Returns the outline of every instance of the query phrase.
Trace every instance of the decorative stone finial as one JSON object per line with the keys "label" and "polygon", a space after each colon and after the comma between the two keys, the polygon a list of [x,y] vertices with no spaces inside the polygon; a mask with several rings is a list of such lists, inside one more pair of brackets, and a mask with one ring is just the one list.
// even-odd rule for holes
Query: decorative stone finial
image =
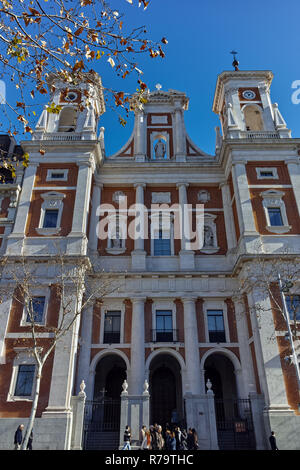
{"label": "decorative stone finial", "polygon": [[143,386],[144,390],[143,395],[149,395],[149,390],[148,392],[149,386],[149,384],[147,380],[146,379]]}
{"label": "decorative stone finial", "polygon": [[208,379],[206,385],[206,386],[208,390],[208,391],[212,391],[211,388],[212,388],[212,384],[210,380],[211,379]]}
{"label": "decorative stone finial", "polygon": [[127,379],[125,379],[122,385],[122,395],[128,395],[128,384],[126,380]]}
{"label": "decorative stone finial", "polygon": [[155,85],[156,88],[159,92],[162,88],[162,85],[159,83]]}
{"label": "decorative stone finial", "polygon": [[79,396],[84,397],[86,397],[86,395],[85,391],[86,385],[83,379],[80,385],[80,389]]}

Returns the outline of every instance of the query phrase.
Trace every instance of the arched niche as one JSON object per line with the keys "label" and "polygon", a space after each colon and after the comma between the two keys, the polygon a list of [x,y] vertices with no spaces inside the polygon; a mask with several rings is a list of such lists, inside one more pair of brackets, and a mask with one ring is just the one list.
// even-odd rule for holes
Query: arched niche
{"label": "arched niche", "polygon": [[58,125],[58,132],[73,132],[76,130],[77,120],[77,110],[73,107],[69,106],[63,108],[60,113]]}
{"label": "arched niche", "polygon": [[264,126],[263,121],[261,108],[258,106],[252,105],[248,105],[243,108],[243,110],[246,129],[246,130],[251,131],[262,131],[264,130]]}

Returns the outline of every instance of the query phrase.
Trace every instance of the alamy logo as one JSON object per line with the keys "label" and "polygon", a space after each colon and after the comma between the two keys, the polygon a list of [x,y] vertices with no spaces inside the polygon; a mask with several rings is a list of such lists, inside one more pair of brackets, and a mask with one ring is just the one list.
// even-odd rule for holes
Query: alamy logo
{"label": "alamy logo", "polygon": [[0,104],[5,104],[6,102],[6,86],[4,81],[2,80],[0,80]]}
{"label": "alamy logo", "polygon": [[300,80],[294,80],[291,86],[292,89],[296,89],[295,90],[292,94],[291,99],[293,104],[299,104],[300,102]]}

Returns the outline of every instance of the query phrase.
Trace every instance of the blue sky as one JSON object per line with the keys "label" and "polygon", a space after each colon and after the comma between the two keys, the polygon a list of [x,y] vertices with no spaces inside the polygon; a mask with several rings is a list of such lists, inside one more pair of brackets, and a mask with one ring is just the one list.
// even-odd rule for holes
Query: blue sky
{"label": "blue sky", "polygon": [[[273,70],[274,76],[271,91],[272,102],[278,102],[279,108],[292,132],[292,137],[300,137],[300,106],[292,103],[292,82],[300,79],[299,42],[300,1],[296,0],[253,0],[249,2],[237,0],[152,0],[147,9],[133,7],[124,0],[119,0],[111,3],[125,12],[132,25],[145,24],[152,38],[159,40],[165,35],[169,42],[165,47],[166,57],[153,59],[144,56],[141,63],[144,74],[143,79],[152,91],[158,82],[162,84],[163,90],[176,89],[185,92],[190,99],[189,110],[185,112],[185,121],[187,130],[193,141],[206,152],[214,154],[215,138],[215,126],[219,124],[218,116],[212,112],[212,105],[217,76],[224,70],[232,70],[232,57],[229,52],[234,49],[239,52],[240,70]],[[111,112],[102,117],[102,125],[106,128],[105,137],[107,154],[115,153],[130,136],[132,129],[132,121],[122,130]],[[136,77],[120,83],[127,91],[134,92],[136,83]],[[109,78],[106,72],[103,76],[104,84]]]}
{"label": "blue sky", "polygon": [[[219,124],[218,117],[212,111],[213,97],[218,74],[225,70],[232,70],[232,57],[229,52],[233,49],[237,50],[241,70],[273,70],[274,76],[271,91],[272,102],[278,102],[279,108],[292,132],[292,137],[300,137],[300,106],[292,103],[292,82],[300,79],[299,44],[299,28],[300,6],[299,0],[253,0],[249,2],[237,0],[152,0],[146,10],[137,7],[138,0],[132,0],[135,5],[131,5],[125,0],[110,0],[110,6],[124,12],[128,28],[146,25],[149,36],[156,40],[166,37],[169,45],[163,47],[167,57],[152,59],[147,55],[140,55],[140,65],[144,72],[142,78],[152,91],[158,82],[162,84],[163,90],[173,89],[184,91],[190,99],[189,110],[185,112],[185,122],[188,133],[197,146],[209,153],[214,153],[215,139],[215,126]],[[106,151],[109,156],[122,147],[131,135],[133,123],[131,118],[125,128],[121,127],[115,114],[109,108],[101,120],[101,125],[105,127],[105,137]],[[123,80],[116,77],[108,63],[98,61],[96,70],[102,77],[103,84],[131,93],[135,91],[138,77],[133,75]]]}

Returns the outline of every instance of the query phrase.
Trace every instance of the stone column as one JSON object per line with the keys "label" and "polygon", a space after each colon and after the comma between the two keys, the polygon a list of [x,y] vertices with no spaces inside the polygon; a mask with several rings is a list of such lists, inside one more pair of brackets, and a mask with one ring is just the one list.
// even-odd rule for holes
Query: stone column
{"label": "stone column", "polygon": [[227,241],[228,251],[229,251],[236,247],[237,243],[234,222],[233,213],[231,203],[230,189],[228,183],[225,181],[220,184],[220,186],[222,193],[223,206],[224,210],[224,216],[225,226]]}
{"label": "stone column", "polygon": [[10,316],[11,307],[12,303],[12,297],[14,292],[15,286],[5,285],[7,286],[1,286],[0,293],[1,297],[0,310],[0,364],[5,364],[6,360],[5,353],[5,339],[8,323]]}
{"label": "stone column", "polygon": [[185,352],[185,356],[187,376],[187,389],[191,394],[196,395],[201,394],[200,373],[200,365],[199,350],[198,333],[196,315],[196,308],[195,306],[196,298],[181,298],[184,306],[184,330]]}
{"label": "stone column", "polygon": [[289,158],[287,161],[287,165],[289,174],[293,188],[293,190],[298,210],[299,217],[300,215],[300,172],[299,157],[297,158]]}
{"label": "stone column", "polygon": [[93,190],[92,201],[91,216],[90,220],[89,239],[89,247],[91,252],[95,254],[97,253],[98,241],[98,237],[97,228],[99,216],[97,216],[97,210],[101,203],[101,189],[103,188],[103,184],[101,183],[95,178]]}
{"label": "stone column", "polygon": [[174,104],[176,105],[175,110],[175,153],[176,161],[186,161],[186,156],[184,150],[184,146],[185,142],[184,141],[183,124],[182,107],[179,101]]}
{"label": "stone column", "polygon": [[136,114],[135,123],[135,127],[134,148],[135,160],[138,161],[145,161],[146,151],[146,144],[145,146],[146,141],[145,120],[145,115],[143,111],[142,110],[138,110]]}
{"label": "stone column", "polygon": [[[136,214],[138,214],[135,223],[135,231],[134,250],[131,254],[132,262],[132,270],[146,270],[146,253],[144,250],[144,238],[148,235],[147,230],[148,224],[147,215],[144,211],[144,189],[146,185],[145,183],[135,183],[134,186],[136,189]],[[139,238],[136,238],[137,232],[141,235]]]}
{"label": "stone column", "polygon": [[146,298],[131,298],[132,304],[132,318],[131,341],[131,369],[129,387],[129,391],[130,395],[141,395],[143,391],[143,386],[145,379],[145,344],[144,332],[145,328],[144,313],[144,305]]}
{"label": "stone column", "polygon": [[7,238],[7,252],[10,254],[20,254],[22,247],[20,244],[25,235],[27,221],[28,215],[36,173],[38,163],[29,163],[29,166],[26,168],[24,176],[23,184],[17,208],[15,221],[13,230],[11,234]]}
{"label": "stone column", "polygon": [[75,201],[73,212],[73,219],[71,232],[67,237],[68,242],[67,251],[68,254],[85,254],[87,243],[87,218],[89,206],[89,200],[91,187],[92,171],[92,162],[90,161],[77,162],[79,166]]}
{"label": "stone column", "polygon": [[80,393],[76,396],[72,397],[73,420],[72,427],[72,433],[71,450],[82,450],[82,439],[84,420],[84,413],[85,407],[86,395],[84,391],[85,385],[84,381],[82,381],[80,387]]}
{"label": "stone column", "polygon": [[238,215],[240,230],[242,236],[256,236],[258,235],[255,224],[249,189],[246,171],[246,161],[233,161],[232,166],[232,171],[234,190],[236,200],[236,204]]}
{"label": "stone column", "polygon": [[278,344],[277,345],[276,334],[270,300],[265,294],[259,291],[255,291],[248,295],[252,321],[257,359],[258,370],[267,406],[272,410],[285,411],[289,410],[283,373],[280,360]]}
{"label": "stone column", "polygon": [[180,224],[181,244],[181,250],[179,254],[180,258],[180,268],[183,270],[191,270],[195,269],[194,251],[190,250],[189,247],[190,230],[188,206],[187,191],[188,183],[177,183],[176,187],[178,188],[179,194],[179,198],[180,214],[176,217],[179,217]]}
{"label": "stone column", "polygon": [[[90,359],[92,339],[92,335],[93,317],[94,307],[95,306],[91,305],[84,309],[81,315],[81,341],[79,354],[77,374],[77,384],[76,389],[79,390],[80,385],[83,379],[86,384],[90,384],[89,375],[90,363]],[[92,391],[88,390],[90,398],[92,396]]]}
{"label": "stone column", "polygon": [[[79,314],[72,326],[68,330],[66,327],[66,332],[57,343],[55,349],[53,362],[51,384],[48,405],[45,412],[43,413],[43,417],[51,414],[55,416],[66,414],[70,412],[70,402],[74,379],[74,364],[77,350],[78,340],[78,335],[80,320]],[[74,318],[75,313],[81,306],[76,307],[77,302],[80,304],[82,300],[73,289],[65,289],[65,293],[63,303],[68,306],[68,314],[70,318]],[[63,311],[61,306],[59,322],[61,320]]]}
{"label": "stone column", "polygon": [[250,392],[256,391],[255,379],[254,374],[253,363],[250,351],[249,344],[249,339],[247,331],[246,318],[245,306],[244,302],[239,299],[241,298],[233,298],[234,307],[235,311],[236,327],[238,337],[240,356],[243,390],[240,392],[244,391],[244,396],[239,396],[242,398],[246,398]]}

